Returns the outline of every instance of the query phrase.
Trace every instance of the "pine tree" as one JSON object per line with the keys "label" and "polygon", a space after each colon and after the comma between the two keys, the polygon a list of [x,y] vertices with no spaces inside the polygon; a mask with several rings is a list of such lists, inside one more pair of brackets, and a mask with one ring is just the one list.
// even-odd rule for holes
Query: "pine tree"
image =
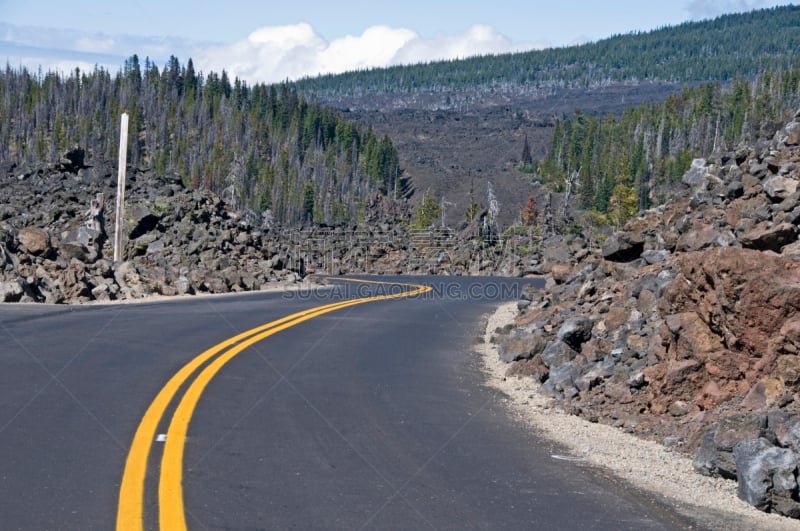
{"label": "pine tree", "polygon": [[[174,55],[161,70],[147,57],[142,64],[133,55],[115,77],[98,66],[93,72],[72,71],[67,76],[53,73],[33,77],[24,69],[0,71],[0,160],[31,163],[55,159],[60,151],[77,144],[87,149],[88,160],[115,157],[117,148],[113,127],[122,111],[129,112],[130,159],[133,164],[148,166],[158,175],[175,174],[187,185],[206,188],[222,194],[238,208],[262,212],[270,209],[280,221],[289,223],[332,217],[329,221],[351,219],[371,192],[393,193],[402,172],[394,145],[387,136],[379,139],[335,112],[310,102],[287,85],[251,87],[238,78],[231,83],[226,73],[210,72],[204,77],[196,73],[191,59],[184,69]],[[362,137],[372,138],[368,152],[363,149]]]}
{"label": "pine tree", "polygon": [[440,216],[442,211],[440,203],[432,194],[426,192],[423,196],[421,203],[417,207],[414,219],[412,222],[411,227],[418,230],[432,227]]}
{"label": "pine tree", "polygon": [[315,201],[314,192],[313,188],[309,182],[306,182],[303,186],[302,196],[303,200],[303,220],[308,221],[314,220],[313,219]]}
{"label": "pine tree", "polygon": [[613,226],[616,230],[620,230],[628,220],[634,217],[638,211],[638,199],[633,185],[628,183],[619,183],[614,188],[609,201],[609,207],[608,216]]}

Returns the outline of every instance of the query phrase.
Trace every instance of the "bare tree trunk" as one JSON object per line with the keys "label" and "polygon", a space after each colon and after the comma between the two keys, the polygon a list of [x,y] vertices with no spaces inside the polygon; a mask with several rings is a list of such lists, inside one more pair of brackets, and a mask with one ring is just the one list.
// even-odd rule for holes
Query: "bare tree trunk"
{"label": "bare tree trunk", "polygon": [[570,200],[574,186],[578,183],[581,170],[580,166],[575,172],[574,170],[570,177],[565,179],[565,195],[561,213],[560,217],[563,224],[566,226],[569,200]]}
{"label": "bare tree trunk", "polygon": [[88,228],[101,234],[105,234],[105,218],[104,214],[105,206],[103,193],[97,193],[95,199],[90,202],[90,207],[86,212],[87,219],[86,224]]}

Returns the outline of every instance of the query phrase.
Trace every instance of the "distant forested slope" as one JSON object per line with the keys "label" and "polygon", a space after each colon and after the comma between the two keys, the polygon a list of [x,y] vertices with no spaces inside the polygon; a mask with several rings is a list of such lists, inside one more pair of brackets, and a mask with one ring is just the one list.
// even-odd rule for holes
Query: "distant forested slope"
{"label": "distant forested slope", "polygon": [[535,90],[565,88],[595,87],[610,83],[655,80],[675,82],[702,81],[721,81],[750,77],[768,69],[782,69],[792,65],[800,45],[800,6],[788,5],[741,14],[722,16],[713,20],[690,22],[645,33],[626,34],[583,45],[511,54],[494,55],[408,66],[399,66],[308,78],[293,83],[300,92],[316,94],[320,99],[398,92],[456,91],[478,87]]}
{"label": "distant forested slope", "polygon": [[643,105],[629,109],[620,118],[609,115],[603,117],[591,116],[579,111],[555,124],[552,144],[546,156],[540,161],[530,160],[521,167],[552,188],[562,190],[573,174],[579,205],[584,209],[593,210],[618,227],[640,210],[662,203],[669,198],[669,187],[680,180],[694,158],[724,153],[773,135],[779,124],[788,120],[800,106],[800,63],[791,68],[779,71],[766,71],[751,81],[740,79],[730,84],[704,83],[694,87],[685,87],[681,93],[668,97],[664,103]]}
{"label": "distant forested slope", "polygon": [[394,192],[399,174],[397,152],[388,137],[377,138],[374,132],[343,119],[338,113],[309,102],[287,86],[247,85],[237,79],[231,82],[226,73],[196,74],[191,59],[184,67],[174,56],[162,70],[147,60],[142,66],[134,55],[115,76],[100,68],[92,72],[73,71],[69,75],[32,73],[25,69],[0,71],[0,163],[22,165],[33,165],[55,160],[59,153],[75,145],[85,148],[89,160],[117,158],[119,118],[123,111],[129,112],[129,163],[153,168],[156,173],[177,175],[188,185],[216,190],[239,209],[261,213],[269,209],[272,216],[284,222],[317,221],[326,223],[358,218],[370,196]]}
{"label": "distant forested slope", "polygon": [[248,85],[223,73],[196,73],[191,58],[184,67],[174,56],[162,68],[132,56],[116,75],[100,69],[63,75],[7,68],[0,70],[0,163],[24,166],[51,161],[62,151],[76,144],[86,149],[89,158],[116,158],[119,116],[124,110],[130,114],[129,162],[150,167],[158,173],[178,176],[188,185],[216,190],[236,207],[258,213],[268,211],[278,220],[291,223],[311,220],[329,223],[362,218],[370,200],[379,195],[397,196],[403,172],[393,142],[315,102],[380,94],[433,93],[479,98],[494,92],[514,92],[525,95],[552,94],[564,88],[577,89],[646,81],[687,83],[687,90],[665,102],[634,109],[621,116],[603,118],[590,113],[558,119],[549,155],[525,167],[556,189],[578,169],[581,175],[576,191],[583,206],[611,216],[620,203],[644,207],[659,201],[658,187],[675,181],[693,157],[756,134],[763,123],[779,119],[796,101],[798,82],[797,51],[800,47],[800,6],[792,5],[609,38],[580,46],[330,75],[301,80],[289,85]]}
{"label": "distant forested slope", "polygon": [[527,160],[519,167],[553,189],[564,191],[566,183],[574,176],[570,189],[581,208],[595,211],[597,220],[619,226],[638,211],[668,200],[670,185],[678,181],[695,157],[705,156],[758,138],[800,105],[800,6],[789,5],[663,28],[649,32],[620,35],[585,45],[356,72],[305,79],[293,84],[301,92],[324,101],[383,94],[447,93],[447,97],[475,101],[492,93],[513,93],[535,98],[574,89],[597,89],[621,83],[659,82],[684,84],[683,90],[664,101],[633,107],[618,116],[604,115],[588,106],[572,114],[547,117],[555,120],[552,140],[542,160]]}

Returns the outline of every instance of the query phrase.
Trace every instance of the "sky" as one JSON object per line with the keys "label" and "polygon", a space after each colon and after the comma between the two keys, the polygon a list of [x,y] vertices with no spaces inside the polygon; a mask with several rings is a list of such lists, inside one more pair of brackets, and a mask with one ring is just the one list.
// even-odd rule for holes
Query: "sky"
{"label": "sky", "polygon": [[253,84],[368,68],[571,45],[599,40],[617,34],[648,30],[716,16],[799,2],[758,0],[526,0],[440,0],[402,0],[395,2],[344,0],[267,1],[257,0],[79,0],[0,0],[0,60],[14,68],[48,71],[92,70],[97,64],[115,74],[133,53],[162,67],[172,54],[184,64],[191,57],[197,72],[223,71]]}

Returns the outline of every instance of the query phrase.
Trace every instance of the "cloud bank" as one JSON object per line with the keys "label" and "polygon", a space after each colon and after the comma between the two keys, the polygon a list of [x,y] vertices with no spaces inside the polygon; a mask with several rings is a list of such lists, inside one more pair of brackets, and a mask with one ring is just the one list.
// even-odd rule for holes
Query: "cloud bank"
{"label": "cloud bank", "polygon": [[24,66],[31,70],[70,72],[76,67],[89,71],[96,65],[112,72],[118,71],[128,57],[137,54],[142,62],[146,56],[161,68],[173,54],[184,64],[191,57],[196,70],[206,73],[226,71],[231,78],[237,77],[251,84],[259,82],[271,83],[311,76],[380,67],[526,50],[545,47],[545,42],[538,45],[514,43],[488,25],[474,25],[461,34],[423,38],[413,30],[379,25],[369,27],[360,36],[349,35],[327,41],[308,23],[258,28],[244,39],[231,43],[193,43],[177,38],[157,38],[126,35],[110,35],[49,28],[21,27],[0,23],[0,62],[7,62],[13,67]]}
{"label": "cloud bank", "polygon": [[424,39],[413,30],[382,25],[370,27],[358,36],[349,35],[327,42],[307,22],[294,25],[258,28],[245,39],[229,44],[198,49],[194,56],[196,66],[205,71],[226,71],[231,75],[250,82],[277,82],[322,74],[338,73],[362,69],[467,57],[477,55],[511,52],[533,49],[535,45],[514,43],[488,26],[476,25],[461,34]]}
{"label": "cloud bank", "polygon": [[115,72],[121,69],[125,60],[136,53],[141,58],[150,57],[160,68],[172,54],[184,60],[188,59],[191,47],[185,40],[176,38],[158,38],[123,35],[110,36],[105,34],[84,32],[65,29],[19,26],[0,23],[0,64],[7,63],[13,68],[25,66],[32,71],[38,70],[68,73],[77,67],[84,71],[91,71],[95,66],[99,66],[111,72]]}

